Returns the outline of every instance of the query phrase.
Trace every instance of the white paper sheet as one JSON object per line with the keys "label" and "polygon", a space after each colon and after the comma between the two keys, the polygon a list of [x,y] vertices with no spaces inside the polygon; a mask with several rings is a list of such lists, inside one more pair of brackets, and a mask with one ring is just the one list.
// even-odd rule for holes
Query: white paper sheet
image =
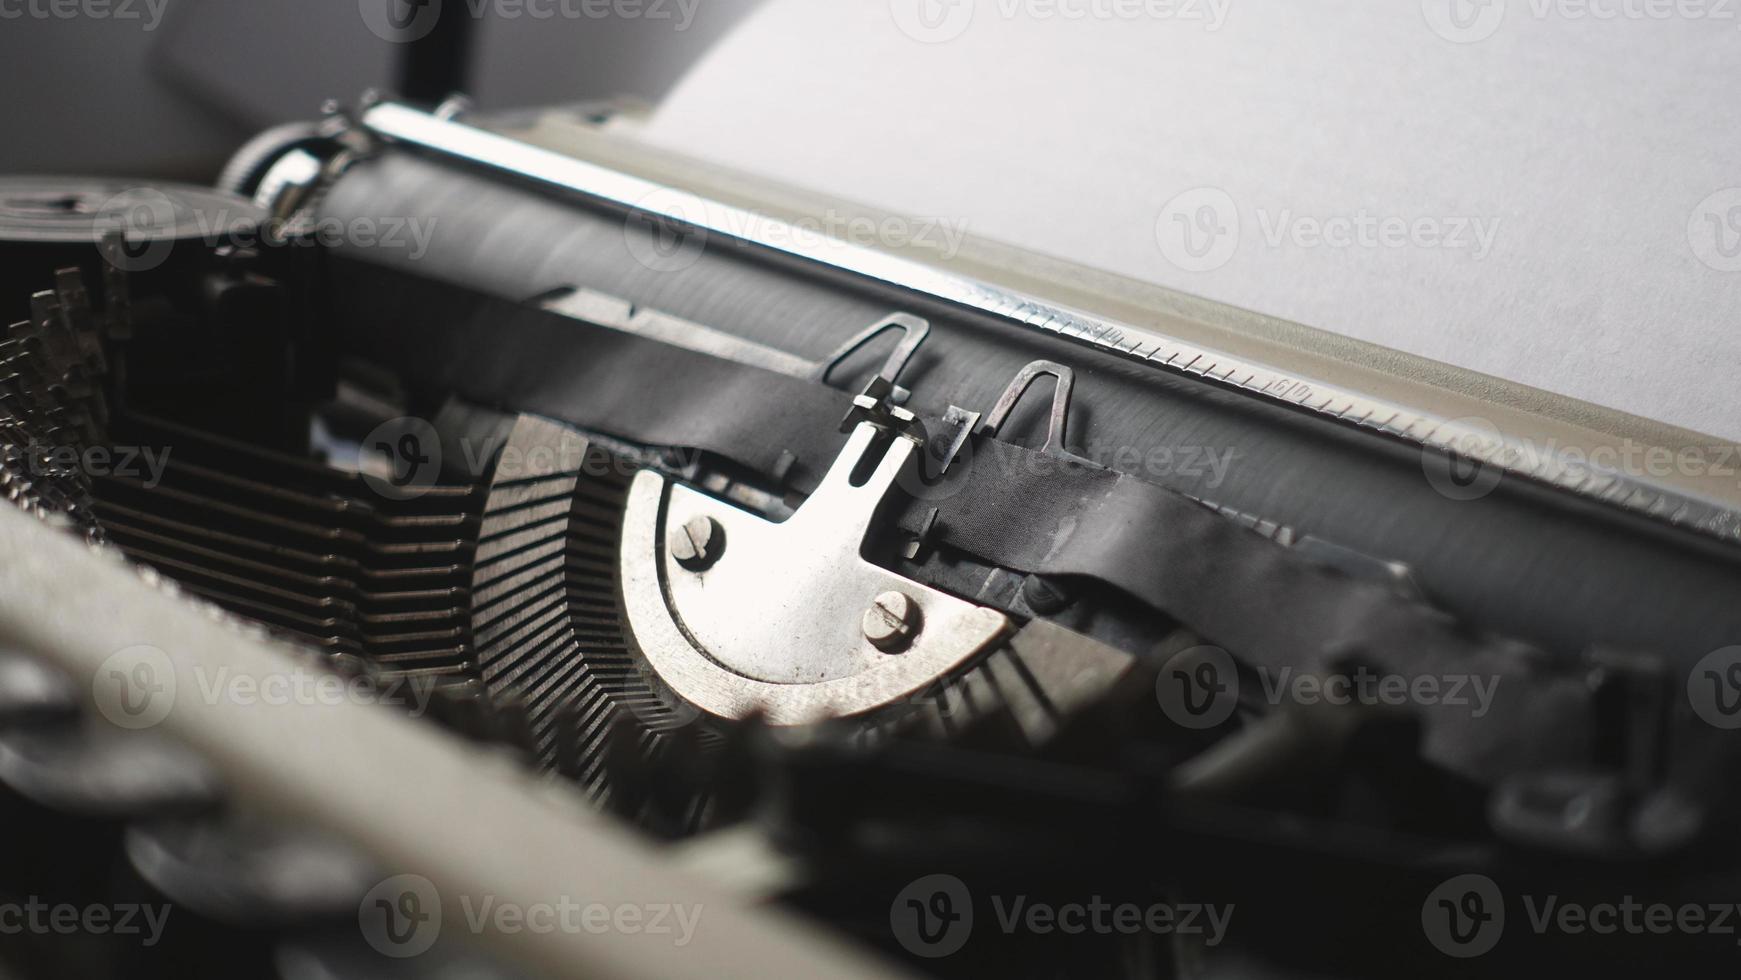
{"label": "white paper sheet", "polygon": [[730,166],[1148,281],[1718,436],[1741,440],[1741,88],[1741,0],[771,0],[694,69],[650,122],[648,140]]}

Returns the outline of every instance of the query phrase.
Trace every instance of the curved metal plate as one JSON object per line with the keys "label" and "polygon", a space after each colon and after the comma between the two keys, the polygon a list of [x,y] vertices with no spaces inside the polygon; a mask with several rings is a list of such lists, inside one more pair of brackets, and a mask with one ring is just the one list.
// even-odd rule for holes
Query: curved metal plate
{"label": "curved metal plate", "polygon": [[[1010,626],[1005,616],[914,582],[864,560],[860,553],[869,523],[904,466],[911,464],[917,443],[896,437],[862,486],[851,482],[856,465],[877,442],[878,429],[860,424],[818,489],[790,520],[777,524],[646,471],[637,476],[629,492],[620,562],[627,620],[644,656],[674,692],[710,713],[734,719],[760,710],[772,725],[798,725],[862,713],[918,692],[995,642]],[[875,649],[862,635],[862,617],[880,594],[901,591],[919,608],[919,629],[907,651],[892,655]],[[697,517],[712,517],[723,531],[723,552],[704,572],[683,568],[665,547],[666,530]]]}

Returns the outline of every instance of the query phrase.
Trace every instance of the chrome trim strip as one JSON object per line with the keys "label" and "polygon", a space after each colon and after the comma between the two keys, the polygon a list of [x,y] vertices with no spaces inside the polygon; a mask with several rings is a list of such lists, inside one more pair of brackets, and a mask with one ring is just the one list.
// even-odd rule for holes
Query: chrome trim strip
{"label": "chrome trim strip", "polygon": [[838,240],[791,234],[783,222],[395,103],[379,103],[362,111],[359,125],[372,135],[485,168],[502,171],[606,205],[653,216],[795,258],[836,268],[900,289],[912,291],[1013,322],[1024,328],[1045,330],[1171,370],[1433,449],[1450,451],[1489,466],[1733,544],[1741,544],[1741,514],[1730,507],[1608,469],[1539,453],[1527,441],[1495,432],[1468,419],[1448,419],[1166,336],[933,268],[922,263]]}

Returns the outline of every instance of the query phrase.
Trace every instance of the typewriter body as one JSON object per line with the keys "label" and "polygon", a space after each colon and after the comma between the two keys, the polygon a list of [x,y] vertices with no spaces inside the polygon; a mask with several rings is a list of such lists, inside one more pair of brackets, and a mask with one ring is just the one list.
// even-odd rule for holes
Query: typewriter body
{"label": "typewriter body", "polygon": [[[1621,457],[1708,452],[1640,421],[982,241],[892,249],[854,239],[890,217],[650,150],[609,106],[498,116],[368,99],[246,146],[213,191],[17,181],[0,193],[8,331],[0,347],[0,424],[9,507],[0,516],[0,779],[15,828],[0,892],[168,908],[160,943],[24,937],[48,975],[515,976],[847,975],[1223,977],[1524,976],[1541,969],[1708,969],[1735,962],[1732,799],[1741,688],[1741,500],[1723,480],[1644,472]],[[634,908],[637,928],[514,928],[477,911],[485,899],[519,908]],[[1705,929],[1660,935],[1656,910],[1698,909]],[[1620,924],[1599,937],[1560,926],[1566,908]]]}

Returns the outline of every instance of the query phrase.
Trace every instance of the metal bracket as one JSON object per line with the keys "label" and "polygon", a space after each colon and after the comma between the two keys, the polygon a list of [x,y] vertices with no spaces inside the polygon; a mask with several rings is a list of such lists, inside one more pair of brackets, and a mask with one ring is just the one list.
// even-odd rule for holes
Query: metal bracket
{"label": "metal bracket", "polygon": [[892,330],[900,330],[905,334],[880,371],[854,400],[854,404],[841,424],[841,432],[848,432],[864,421],[893,429],[913,431],[916,421],[913,414],[899,407],[907,401],[911,392],[897,384],[900,375],[930,333],[929,322],[909,314],[895,313],[885,320],[867,329],[848,341],[834,353],[819,363],[811,379],[825,384],[835,369],[849,357],[883,334]]}
{"label": "metal bracket", "polygon": [[1056,380],[1047,439],[1041,451],[1049,455],[1086,462],[1066,449],[1068,416],[1074,387],[1074,373],[1072,369],[1051,361],[1037,360],[1022,369],[1004,391],[980,431],[987,438],[995,438],[1036,379],[1049,375]]}
{"label": "metal bracket", "polygon": [[[900,375],[929,334],[930,326],[928,322],[911,314],[897,313],[878,324],[874,325],[848,341],[839,349],[820,363],[814,377],[816,381],[826,383],[834,370],[850,356],[867,346],[881,335],[892,330],[901,330],[905,336],[892,352],[879,373],[878,380],[886,384],[891,391],[900,392],[896,385]],[[904,397],[899,397],[896,402],[904,401]]]}
{"label": "metal bracket", "polygon": [[[864,422],[858,426],[817,490],[789,520],[777,524],[648,471],[638,474],[629,491],[620,560],[625,609],[632,636],[651,666],[676,693],[703,710],[730,719],[760,712],[771,725],[798,725],[863,713],[915,694],[997,641],[1011,626],[1005,615],[924,586],[866,561],[861,554],[867,532],[900,473],[913,462],[918,442]],[[911,603],[911,642],[898,652],[883,652],[866,637],[865,614],[892,592]],[[712,521],[720,539],[704,568],[681,561],[668,545],[671,533],[699,522]],[[875,468],[856,486],[853,475],[868,468],[874,456]]]}

